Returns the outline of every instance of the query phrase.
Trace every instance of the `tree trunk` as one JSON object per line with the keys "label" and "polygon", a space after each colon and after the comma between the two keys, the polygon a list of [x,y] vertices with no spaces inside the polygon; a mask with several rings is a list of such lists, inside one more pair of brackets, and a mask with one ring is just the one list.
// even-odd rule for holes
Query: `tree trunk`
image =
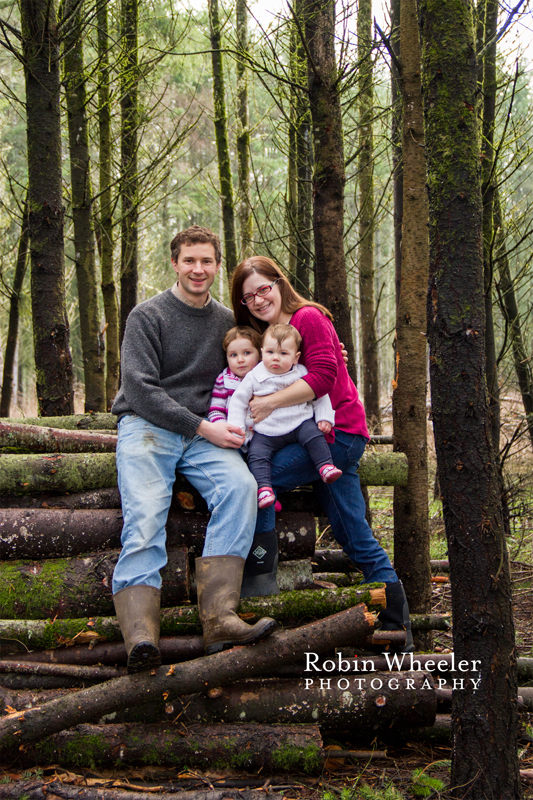
{"label": "tree trunk", "polygon": [[47,427],[74,430],[78,429],[89,430],[102,430],[107,429],[112,430],[116,430],[117,426],[117,418],[111,414],[80,414],[76,415],[72,414],[73,415],[45,417],[47,416],[18,418],[9,418],[5,420],[5,424],[18,424],[35,425]]}
{"label": "tree trunk", "polygon": [[262,770],[275,771],[285,767],[299,772],[316,773],[323,769],[324,754],[319,727],[311,722],[308,726],[297,725],[275,726],[247,724],[227,724],[197,725],[185,733],[181,728],[167,723],[91,724],[81,725],[72,730],[56,734],[45,742],[25,760],[19,761],[20,765],[58,763],[63,767],[79,765],[80,761],[94,770],[108,767],[117,768],[117,762],[122,767],[137,767],[141,764],[182,769],[211,769],[215,763],[218,769]]}
{"label": "tree trunk", "polygon": [[245,57],[248,53],[248,13],[245,0],[236,0],[236,27],[237,47],[241,57],[237,59],[236,66],[237,88],[237,108],[238,130],[236,141],[236,147],[238,163],[238,214],[240,226],[240,260],[253,255],[253,221],[252,206],[250,198],[250,136],[248,98],[248,81]]}
{"label": "tree trunk", "polygon": [[[61,619],[108,615],[114,612],[111,586],[113,572],[121,550],[117,550],[71,559],[46,559],[42,561],[7,561],[0,563],[0,595],[2,599],[2,614],[4,619],[41,619],[45,617]],[[161,601],[164,606],[174,606],[189,600],[188,548],[168,548],[168,563],[161,572],[163,580]]]}
{"label": "tree trunk", "polygon": [[340,98],[340,83],[335,54],[335,0],[302,0],[302,16],[304,20],[307,58],[309,97],[312,122],[314,152],[313,193],[313,225],[315,252],[315,287],[317,300],[328,308],[334,316],[336,330],[348,353],[348,369],[352,378],[356,379],[353,338],[350,316],[344,249],[343,230],[345,172],[342,118]]}
{"label": "tree trunk", "polygon": [[64,81],[67,109],[70,163],[72,214],[73,218],[75,259],[85,391],[85,411],[105,411],[105,380],[103,346],[100,333],[95,256],[95,240],[93,227],[86,83],[83,54],[83,41],[84,27],[82,21],[83,4],[77,0],[69,0],[65,5],[64,13],[67,30],[64,46]]}
{"label": "tree trunk", "polygon": [[401,0],[401,80],[403,129],[402,142],[403,169],[408,178],[403,184],[403,208],[400,291],[397,300],[396,331],[396,379],[393,385],[393,413],[394,451],[406,453],[408,461],[408,486],[394,488],[394,557],[395,569],[404,584],[411,612],[426,613],[431,610],[431,578],[429,544],[426,387],[427,375],[426,309],[429,251],[427,228],[426,161],[425,157],[420,69],[420,47],[415,0]]}
{"label": "tree trunk", "polygon": [[223,66],[221,47],[221,35],[218,6],[218,0],[208,0],[213,80],[214,122],[217,151],[222,217],[224,236],[224,251],[228,279],[230,279],[237,264],[237,255],[234,212],[234,202],[231,161],[228,137]]}
{"label": "tree trunk", "polygon": [[[308,91],[295,90],[295,145],[296,167],[296,250],[295,285],[298,292],[308,299],[311,295],[312,224],[312,181],[313,157],[311,135],[311,116]],[[308,80],[305,48],[300,33],[304,22],[302,0],[296,0],[294,7],[295,16],[299,23],[298,30],[295,30],[293,21],[294,39],[294,80],[299,86],[308,87]]]}
{"label": "tree trunk", "polygon": [[49,735],[112,712],[120,708],[139,704],[168,692],[166,699],[171,700],[183,694],[209,690],[248,676],[263,674],[283,662],[297,659],[310,650],[319,654],[344,645],[354,644],[367,636],[372,629],[371,617],[362,605],[294,630],[280,632],[250,647],[238,647],[229,651],[177,665],[175,669],[162,667],[153,674],[140,674],[117,679],[47,703],[37,709],[29,709],[22,714],[13,714],[0,719],[0,747],[2,752],[18,750],[22,744],[40,740]]}
{"label": "tree trunk", "polygon": [[[58,780],[52,782],[39,780],[23,780],[0,786],[0,800],[19,800],[23,797],[27,800],[48,800],[52,797],[56,800],[153,800],[154,795],[151,789],[145,792],[120,789],[81,788],[77,786],[70,786]],[[264,789],[253,790],[243,789],[214,788],[210,790],[202,789],[179,792],[179,800],[263,800],[265,794]],[[176,800],[175,790],[173,785],[170,792],[157,793],[158,800]],[[268,792],[269,800],[283,800],[283,794]],[[199,780],[195,780],[194,784],[204,784]],[[218,781],[213,781],[216,786]]]}
{"label": "tree trunk", "polygon": [[315,722],[324,730],[334,731],[345,730],[369,742],[383,730],[400,731],[405,728],[432,725],[435,719],[437,701],[432,676],[423,671],[398,673],[347,672],[333,677],[309,671],[297,680],[278,679],[239,681],[223,688],[194,696],[183,697],[173,702],[167,718],[181,714],[179,719],[187,725],[216,721],[233,722],[243,721],[267,724],[308,724]]}
{"label": "tree trunk", "polygon": [[506,322],[512,351],[515,370],[526,417],[526,423],[532,447],[533,447],[533,376],[521,328],[520,316],[506,251],[504,223],[500,205],[499,192],[496,191],[494,203],[494,226],[496,233],[496,254],[494,259],[499,279],[499,291],[501,310]]}
{"label": "tree trunk", "polygon": [[430,244],[430,276],[428,298],[428,325],[433,416],[438,468],[449,553],[454,625],[454,651],[460,660],[482,659],[480,687],[455,692],[453,705],[454,735],[451,780],[455,796],[521,798],[516,745],[517,717],[516,659],[509,570],[497,473],[493,460],[485,372],[484,337],[485,333],[481,218],[482,206],[476,102],[476,62],[471,2],[430,3],[420,0],[420,10],[426,150],[428,169]]}
{"label": "tree trunk", "polygon": [[110,410],[119,386],[120,355],[119,340],[119,314],[113,267],[114,228],[113,223],[113,200],[111,187],[113,182],[112,159],[113,152],[112,141],[110,95],[109,46],[108,29],[107,3],[97,2],[98,49],[98,100],[99,168],[100,214],[99,225],[101,237],[101,284],[106,324],[105,336],[106,350],[106,410]]}
{"label": "tree trunk", "polygon": [[63,238],[64,212],[62,193],[59,60],[56,12],[53,0],[21,0],[22,47],[25,67],[28,167],[28,196],[31,249],[31,286],[34,347],[38,406],[40,415],[61,415],[73,413],[73,379],[65,296],[64,242]]}
{"label": "tree trunk", "polygon": [[69,452],[115,452],[116,448],[117,436],[113,433],[102,433],[82,431],[78,430],[74,431],[13,423],[4,423],[0,422],[0,448],[14,448],[22,452],[38,453]]}
{"label": "tree trunk", "polygon": [[103,667],[100,665],[89,666],[68,664],[57,664],[19,661],[6,661],[2,660],[0,663],[0,674],[18,674],[41,675],[69,678],[75,678],[82,681],[86,680],[100,682],[118,677],[125,673],[125,669],[119,669],[112,667]]}
{"label": "tree trunk", "polygon": [[122,51],[121,68],[121,173],[120,184],[122,220],[121,227],[121,282],[120,319],[120,342],[122,340],[128,315],[137,302],[138,262],[138,216],[139,212],[138,139],[139,116],[138,97],[139,68],[138,63],[138,0],[122,0],[121,17],[121,47]]}
{"label": "tree trunk", "polygon": [[12,395],[14,363],[18,334],[19,316],[23,285],[26,269],[29,246],[28,206],[26,197],[23,207],[21,230],[19,239],[13,284],[11,291],[9,317],[4,358],[2,386],[0,400],[0,417],[9,417]]}
{"label": "tree trunk", "polygon": [[484,43],[485,51],[483,57],[483,116],[481,149],[483,209],[482,213],[483,257],[485,303],[485,340],[487,383],[489,398],[489,407],[494,457],[499,464],[500,438],[500,408],[495,336],[493,317],[493,299],[492,295],[493,277],[492,251],[493,247],[493,206],[496,178],[493,146],[497,87],[496,76],[497,26],[499,5],[498,0],[484,0],[485,8]]}
{"label": "tree trunk", "polygon": [[401,0],[391,0],[390,10],[391,16],[391,26],[390,45],[397,61],[397,65],[391,58],[391,88],[392,110],[391,140],[392,148],[393,178],[393,203],[394,251],[395,273],[395,289],[396,309],[400,296],[401,263],[402,222],[403,218],[403,174],[402,151],[402,102],[399,66],[401,58],[400,24],[401,6]]}
{"label": "tree trunk", "polygon": [[370,433],[380,433],[381,427],[378,351],[375,321],[376,311],[374,292],[374,219],[375,213],[373,172],[374,168],[373,123],[374,110],[373,99],[372,22],[372,0],[360,0],[358,9],[357,24],[359,74],[358,88],[359,92],[359,157],[358,161],[359,233],[359,276],[361,320],[364,406]]}

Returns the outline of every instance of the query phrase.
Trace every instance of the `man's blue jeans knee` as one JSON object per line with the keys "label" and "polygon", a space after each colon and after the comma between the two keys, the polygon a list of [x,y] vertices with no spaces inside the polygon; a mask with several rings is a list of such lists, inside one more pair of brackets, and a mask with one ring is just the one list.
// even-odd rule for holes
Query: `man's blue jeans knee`
{"label": "man's blue jeans knee", "polygon": [[257,510],[257,486],[238,451],[217,447],[202,437],[196,435],[191,439],[158,427],[135,415],[130,415],[120,419],[117,446],[118,483],[121,496],[124,521],[122,536],[122,550],[113,575],[113,593],[128,586],[143,584],[161,588],[160,570],[166,565],[166,525],[176,470],[183,474],[205,499],[211,513],[204,545],[203,556],[232,555],[246,558],[252,542]]}
{"label": "man's blue jeans knee", "polygon": [[[327,485],[317,478],[317,472],[301,445],[291,445],[274,455],[272,467],[272,481],[274,489],[277,493],[290,490],[307,483],[312,483],[330,523],[334,537],[347,554],[362,571],[366,582],[378,582],[395,583],[398,578],[385,551],[375,538],[365,518],[366,510],[357,469],[366,444],[366,438],[335,429],[335,441],[330,447],[334,465],[343,470],[343,476],[332,484]],[[272,506],[258,512],[256,531],[262,532],[273,529],[275,522],[275,513]]]}

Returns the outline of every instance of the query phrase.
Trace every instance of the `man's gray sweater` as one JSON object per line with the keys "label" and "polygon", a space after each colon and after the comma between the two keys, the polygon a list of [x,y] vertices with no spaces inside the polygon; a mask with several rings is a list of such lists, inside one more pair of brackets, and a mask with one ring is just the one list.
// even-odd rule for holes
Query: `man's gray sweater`
{"label": "man's gray sweater", "polygon": [[121,350],[121,386],[111,411],[118,416],[134,413],[158,426],[191,438],[208,411],[215,379],[225,366],[225,356],[222,346],[224,335],[235,323],[232,312],[213,299],[208,305],[198,308],[182,303],[170,289],[137,305],[131,312],[128,318]]}

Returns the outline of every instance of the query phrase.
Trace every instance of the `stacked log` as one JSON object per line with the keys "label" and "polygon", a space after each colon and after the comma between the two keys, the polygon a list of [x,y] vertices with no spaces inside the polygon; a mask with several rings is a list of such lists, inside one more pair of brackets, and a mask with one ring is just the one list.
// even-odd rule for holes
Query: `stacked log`
{"label": "stacked log", "polygon": [[[82,415],[74,418],[49,419],[0,422],[0,634],[3,646],[0,680],[5,715],[0,721],[0,751],[19,764],[52,761],[69,766],[69,753],[96,763],[90,743],[97,741],[101,766],[116,761],[142,763],[136,742],[159,763],[203,764],[217,737],[219,763],[244,768],[316,770],[325,762],[321,731],[358,729],[368,741],[386,731],[433,725],[438,696],[430,673],[419,670],[391,683],[346,688],[341,674],[333,687],[308,684],[302,664],[308,652],[326,655],[343,646],[365,650],[378,640],[380,648],[402,644],[403,633],[378,636],[373,630],[376,613],[386,604],[383,585],[360,586],[356,572],[341,586],[341,576],[352,572],[351,564],[339,552],[325,558],[316,552],[316,515],[323,513],[309,488],[280,497],[284,511],[276,516],[280,548],[279,597],[243,599],[238,611],[248,622],[268,613],[285,627],[265,642],[204,658],[191,565],[200,553],[209,517],[203,498],[178,475],[167,525],[168,564],[163,574],[161,625],[163,666],[153,674],[124,675],[126,654],[113,613],[110,581],[119,550],[122,521],[114,461],[115,423],[112,415]],[[403,454],[370,454],[360,465],[363,484],[404,485],[407,475]],[[296,676],[265,683],[265,678],[291,663]],[[420,625],[450,625],[445,617],[420,619]],[[233,743],[224,756],[224,741]],[[183,737],[185,723],[191,734]],[[135,720],[143,720],[143,733]],[[156,728],[146,728],[148,718]]]}

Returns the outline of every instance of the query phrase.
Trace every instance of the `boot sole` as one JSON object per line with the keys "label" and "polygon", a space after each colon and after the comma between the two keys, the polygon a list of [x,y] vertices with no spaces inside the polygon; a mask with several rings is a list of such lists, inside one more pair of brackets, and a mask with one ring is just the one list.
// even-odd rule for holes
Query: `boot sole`
{"label": "boot sole", "polygon": [[161,665],[161,655],[158,647],[153,642],[145,641],[136,644],[131,651],[128,658],[127,667],[128,674],[134,674],[145,671],[156,669]]}
{"label": "boot sole", "polygon": [[249,645],[260,641],[270,635],[278,626],[277,621],[273,620],[258,633],[245,639],[239,640],[224,641],[211,644],[205,647],[205,654],[210,655],[239,646]]}

